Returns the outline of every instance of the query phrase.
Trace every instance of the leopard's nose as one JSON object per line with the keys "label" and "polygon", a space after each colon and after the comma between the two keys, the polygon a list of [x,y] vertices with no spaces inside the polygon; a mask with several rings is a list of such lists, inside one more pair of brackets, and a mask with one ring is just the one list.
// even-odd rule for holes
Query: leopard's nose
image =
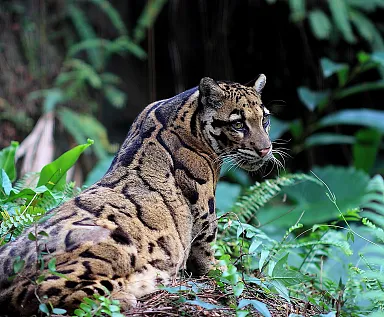
{"label": "leopard's nose", "polygon": [[267,147],[269,148],[260,149],[262,150],[257,150],[257,152],[260,157],[264,157],[265,156],[270,152],[271,148],[271,146]]}

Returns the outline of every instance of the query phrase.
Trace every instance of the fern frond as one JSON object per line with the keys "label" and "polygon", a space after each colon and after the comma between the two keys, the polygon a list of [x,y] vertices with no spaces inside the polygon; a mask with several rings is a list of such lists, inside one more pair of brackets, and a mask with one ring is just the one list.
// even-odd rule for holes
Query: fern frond
{"label": "fern frond", "polygon": [[108,17],[111,22],[121,35],[125,35],[127,34],[127,30],[119,12],[111,5],[109,1],[105,0],[91,0],[94,4],[100,8]]}
{"label": "fern frond", "polygon": [[318,241],[311,241],[296,243],[292,243],[284,244],[280,245],[280,249],[284,249],[299,248],[311,246],[316,246],[320,245],[325,246],[332,246],[340,248],[347,256],[352,255],[353,253],[349,246],[348,242],[344,241],[326,240],[322,240]]}
{"label": "fern frond", "polygon": [[98,73],[96,71],[91,65],[79,59],[73,58],[65,62],[65,67],[67,67],[73,69],[77,71],[77,74],[82,81],[87,81],[93,88],[97,89],[101,88],[102,84],[101,78],[100,78]]}
{"label": "fern frond", "polygon": [[87,138],[91,138],[95,140],[94,148],[93,149],[96,155],[101,159],[105,158],[108,152],[114,149],[108,140],[108,136],[105,127],[98,121],[93,117],[89,115],[79,114],[66,108],[62,108],[59,112],[59,118],[65,128],[73,137],[77,143],[81,144],[86,142]]}
{"label": "fern frond", "polygon": [[135,43],[140,43],[143,39],[145,35],[145,30],[150,27],[152,26],[161,10],[167,1],[168,0],[153,0],[155,1],[151,1],[147,2],[146,6],[143,10],[137,22],[134,32],[133,31],[134,37],[133,35]]}
{"label": "fern frond", "polygon": [[369,182],[361,205],[362,209],[361,216],[368,218],[372,222],[378,225],[382,228],[384,228],[384,181],[382,175],[375,175]]}
{"label": "fern frond", "polygon": [[246,222],[263,206],[280,192],[284,186],[288,186],[293,185],[301,181],[310,181],[315,182],[321,185],[323,184],[320,181],[314,177],[306,174],[296,173],[298,174],[288,174],[271,180],[267,180],[261,183],[256,182],[255,185],[251,186],[242,197],[241,196],[235,204],[233,211],[237,214],[241,222]]}
{"label": "fern frond", "polygon": [[78,195],[81,191],[81,189],[80,188],[75,186],[75,182],[69,182],[71,183],[67,183],[62,191],[53,194],[56,199],[56,205],[50,208],[51,209],[69,200]]}
{"label": "fern frond", "polygon": [[114,53],[120,54],[127,51],[138,58],[143,60],[147,57],[147,53],[136,43],[131,40],[128,36],[121,36],[114,41],[113,41],[109,47],[109,53],[113,54]]}
{"label": "fern frond", "polygon": [[384,231],[383,229],[378,227],[369,220],[367,218],[363,218],[362,221],[362,223],[366,226],[371,229],[372,233],[382,242],[384,242]]}
{"label": "fern frond", "polygon": [[13,187],[14,190],[19,191],[26,188],[35,187],[39,178],[39,172],[30,172],[28,173],[27,173],[19,179],[16,182]]}
{"label": "fern frond", "polygon": [[[68,11],[71,19],[79,35],[82,40],[96,39],[97,37],[95,32],[93,28],[87,19],[83,11],[77,6],[73,3],[68,5]],[[87,50],[88,55],[92,65],[97,69],[101,69],[103,65],[102,66],[101,50],[94,48]]]}
{"label": "fern frond", "polygon": [[0,226],[0,241],[4,241],[6,242],[12,237],[17,237],[24,229],[32,224],[39,219],[46,213],[45,209],[39,207],[29,206],[21,206],[13,215],[6,211],[1,211],[2,220]]}

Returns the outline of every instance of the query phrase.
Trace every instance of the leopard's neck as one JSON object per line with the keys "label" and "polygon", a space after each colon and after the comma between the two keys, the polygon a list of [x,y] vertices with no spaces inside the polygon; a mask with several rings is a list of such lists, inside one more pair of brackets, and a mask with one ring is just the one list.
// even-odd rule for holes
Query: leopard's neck
{"label": "leopard's neck", "polygon": [[[218,156],[203,135],[199,111],[198,90],[194,88],[173,98],[150,104],[142,113],[133,124],[124,142],[116,156],[109,170],[99,184],[114,184],[118,179],[122,182],[127,179],[126,174],[136,173],[137,169],[151,174],[158,169],[160,161],[144,161],[147,154],[157,151],[162,153],[163,164],[168,165],[170,174],[174,174],[176,169],[182,168],[188,170],[188,173],[193,180],[193,175],[200,175],[201,170],[205,171],[206,176],[196,178],[198,182],[209,182],[215,190],[221,166]],[[186,166],[181,167],[179,162],[188,162]]]}

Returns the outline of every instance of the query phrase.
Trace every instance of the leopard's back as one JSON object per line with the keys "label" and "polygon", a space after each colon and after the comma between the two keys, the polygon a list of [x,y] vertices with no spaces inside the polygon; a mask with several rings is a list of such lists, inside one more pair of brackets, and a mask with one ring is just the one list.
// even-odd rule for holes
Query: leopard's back
{"label": "leopard's back", "polygon": [[[45,294],[54,307],[62,307],[72,311],[83,298],[97,292],[104,295],[106,290],[115,298],[120,299],[124,308],[134,304],[136,299],[155,290],[158,283],[165,284],[182,269],[186,268],[194,274],[206,274],[214,257],[209,244],[215,240],[217,227],[216,221],[214,195],[221,162],[220,157],[233,152],[233,158],[251,170],[258,168],[271,158],[260,153],[270,147],[266,123],[267,111],[259,98],[265,77],[260,77],[255,86],[250,88],[231,83],[217,83],[207,78],[203,79],[200,85],[172,98],[154,103],[146,107],[133,124],[126,139],[105,176],[95,184],[70,201],[51,211],[52,216],[44,223],[28,230],[45,231],[49,236],[47,241],[37,240],[41,251],[36,252],[36,242],[29,240],[27,231],[15,241],[0,248],[0,312],[10,314],[16,312],[24,316],[36,313],[39,302]],[[18,255],[25,261],[25,268],[11,283],[7,277],[12,274],[13,261]],[[36,269],[37,253],[44,251],[45,268],[42,272]],[[56,258],[56,269],[60,276],[50,273],[47,269],[47,263],[52,258]],[[233,121],[242,121],[248,130],[234,130]],[[37,285],[31,282],[43,274],[45,278]]]}

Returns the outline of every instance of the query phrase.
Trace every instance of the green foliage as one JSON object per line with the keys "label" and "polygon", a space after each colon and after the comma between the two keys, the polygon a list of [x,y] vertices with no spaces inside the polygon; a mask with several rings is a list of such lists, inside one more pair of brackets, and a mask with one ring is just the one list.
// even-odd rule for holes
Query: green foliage
{"label": "green foliage", "polygon": [[[292,225],[299,217],[302,224],[309,225],[337,220],[340,215],[339,211],[335,208],[333,203],[328,199],[323,186],[316,182],[302,182],[295,185],[284,188],[281,194],[277,196],[262,208],[257,216],[258,221],[265,223],[273,222],[275,226],[279,227],[281,226],[286,227]],[[365,189],[368,185],[369,181],[369,177],[365,172],[351,168],[327,166],[323,168],[313,168],[313,173],[326,183],[333,191],[337,199],[337,203],[342,213],[346,213],[356,207],[362,206]],[[353,184],[353,186],[345,186],[345,184]]]}
{"label": "green foliage", "polygon": [[95,118],[89,115],[78,114],[73,111],[69,109],[61,109],[59,112],[59,117],[62,122],[67,130],[73,137],[77,143],[83,143],[87,141],[87,135],[93,135],[97,140],[94,146],[94,151],[96,155],[100,160],[104,159],[107,155],[106,149],[110,152],[117,149],[109,143],[109,142],[106,130]]}
{"label": "green foliage", "polygon": [[2,169],[4,174],[5,172],[8,177],[9,181],[14,181],[16,177],[15,158],[15,156],[16,150],[18,146],[18,142],[12,142],[10,146],[0,151],[0,166]]}
{"label": "green foliage", "polygon": [[37,186],[45,186],[51,190],[57,187],[61,189],[63,188],[66,182],[66,173],[75,163],[79,157],[88,147],[94,143],[93,140],[88,139],[87,144],[79,145],[65,153],[53,162],[43,167],[40,173],[40,177],[38,181]]}
{"label": "green foliage", "polygon": [[241,222],[247,222],[253,217],[258,210],[279,193],[280,193],[283,187],[287,186],[291,186],[298,183],[298,182],[311,181],[321,186],[322,184],[314,177],[304,174],[288,174],[273,180],[267,180],[261,183],[256,182],[256,183],[248,188],[243,196],[239,198],[233,207],[232,211],[236,213],[237,216]]}
{"label": "green foliage", "polygon": [[[0,245],[10,241],[20,235],[25,228],[40,220],[44,216],[48,210],[53,208],[77,194],[78,192],[73,183],[66,184],[65,176],[67,171],[74,165],[76,161],[83,151],[94,142],[90,139],[87,144],[80,145],[65,153],[53,162],[43,167],[39,175],[36,185],[30,183],[31,176],[36,180],[36,173],[28,175],[18,180],[13,187],[9,177],[4,168],[13,173],[15,169],[15,164],[14,159],[9,159],[0,161],[0,169],[2,172],[1,182],[0,209]],[[9,157],[9,155],[5,155],[16,151],[17,147],[17,143],[12,143],[12,145],[0,151],[0,157]]]}
{"label": "green foliage", "polygon": [[120,312],[120,305],[118,300],[111,299],[109,295],[109,291],[104,288],[104,290],[108,296],[103,296],[96,294],[93,295],[94,298],[84,298],[82,302],[79,306],[79,308],[74,311],[74,315],[80,317],[106,316],[117,317],[121,317],[125,316]]}
{"label": "green foliage", "polygon": [[[64,127],[63,131],[67,133],[78,143],[84,143],[89,138],[96,140],[96,146],[92,147],[97,160],[103,160],[116,150],[116,146],[110,144],[105,129],[98,120],[101,109],[100,100],[106,100],[111,107],[120,108],[125,107],[128,97],[127,93],[122,89],[120,77],[106,70],[112,57],[119,55],[123,56],[130,55],[143,61],[148,55],[140,45],[140,42],[145,38],[147,29],[151,28],[166,1],[162,0],[151,1],[145,6],[133,28],[129,31],[119,12],[111,2],[107,0],[78,1],[70,0],[52,8],[59,8],[59,12],[53,12],[52,17],[44,18],[44,23],[38,23],[29,14],[24,14],[27,10],[27,3],[21,3],[14,5],[6,4],[4,9],[15,14],[15,25],[20,26],[20,40],[22,47],[19,56],[24,56],[29,69],[28,82],[42,82],[43,90],[25,91],[28,100],[37,106],[41,104],[41,114],[53,112]],[[23,131],[30,132],[34,121],[30,118],[26,118],[22,111],[15,113],[12,106],[1,98],[0,107],[6,109],[0,115],[0,121],[7,120],[14,122]],[[106,38],[102,37],[98,29],[100,23],[88,15],[89,9],[96,14],[105,18],[103,23],[110,24],[111,34]],[[47,53],[57,55],[54,65],[42,65],[39,52],[46,47],[52,49],[58,47],[58,51]],[[34,136],[35,142],[39,142],[39,137]],[[12,182],[13,175],[9,174]],[[50,144],[53,149],[55,144]]]}
{"label": "green foliage", "polygon": [[[337,87],[318,91],[314,91],[305,86],[297,89],[298,96],[308,111],[308,120],[295,120],[291,122],[283,122],[284,126],[274,138],[278,138],[288,130],[293,137],[293,154],[303,151],[315,146],[322,146],[332,144],[346,144],[353,147],[353,156],[351,162],[356,168],[362,169],[369,173],[375,171],[379,149],[381,145],[381,137],[384,132],[383,125],[384,111],[380,110],[360,108],[356,109],[346,109],[330,112],[335,103],[354,95],[369,91],[383,89],[384,85],[383,80],[366,82],[350,85],[357,77],[372,69],[380,70],[384,65],[384,56],[380,50],[371,54],[361,52],[357,56],[357,64],[352,68],[348,64],[335,62],[327,58],[321,58],[320,64],[325,78],[337,77]],[[339,126],[353,126],[363,128],[352,135],[332,132]]]}
{"label": "green foliage", "polygon": [[[359,40],[356,33],[371,46],[372,50],[382,50],[384,47],[379,27],[372,22],[370,16],[366,14],[384,6],[382,0],[330,0],[322,2],[309,3],[305,0],[289,0],[289,5],[291,13],[291,20],[295,23],[299,24],[308,19],[311,31],[318,40],[327,40],[335,42],[339,37],[351,44],[356,44]],[[272,3],[276,1],[268,1]]]}
{"label": "green foliage", "polygon": [[145,35],[145,30],[151,27],[156,19],[161,10],[167,1],[168,0],[153,0],[155,1],[148,2],[142,13],[139,18],[135,29],[133,33],[134,35],[134,42],[136,43],[140,43],[143,39]]}
{"label": "green foliage", "polygon": [[[333,302],[337,303],[337,311],[340,316],[362,316],[367,311],[377,314],[384,313],[384,281],[381,266],[384,248],[382,244],[384,240],[383,222],[384,210],[384,179],[379,175],[369,180],[364,172],[339,168],[316,169],[315,175],[319,177],[323,186],[318,186],[319,180],[314,182],[311,175],[308,179],[297,185],[285,187],[286,205],[291,199],[299,203],[306,200],[305,210],[312,215],[306,222],[307,227],[303,226],[303,214],[296,216],[295,224],[288,229],[283,237],[279,238],[273,233],[268,233],[268,225],[271,220],[265,221],[263,217],[259,218],[258,227],[235,220],[230,212],[219,219],[219,237],[214,246],[215,254],[221,267],[227,267],[223,272],[214,275],[218,284],[222,283],[231,285],[234,296],[238,298],[236,309],[240,312],[244,306],[241,298],[244,288],[253,283],[257,284],[264,292],[276,293],[289,302],[291,298],[297,296],[328,311],[332,310]],[[274,212],[276,205],[273,201],[274,193],[248,190],[246,195],[240,201],[252,201],[247,195],[264,195],[265,201],[273,199],[269,210],[259,210],[258,214]],[[333,208],[334,222],[323,223],[321,219],[329,208]],[[254,206],[248,203],[242,207],[248,211],[253,208],[258,210],[257,200]],[[271,179],[255,187],[258,190],[271,183]],[[354,254],[358,254],[361,264],[356,266]],[[335,274],[335,259],[338,260],[337,269],[342,275]],[[350,221],[361,225],[357,227],[353,226]],[[326,199],[330,204],[324,209]],[[297,179],[302,178],[302,174],[298,174]],[[332,311],[329,316],[336,314]]]}

